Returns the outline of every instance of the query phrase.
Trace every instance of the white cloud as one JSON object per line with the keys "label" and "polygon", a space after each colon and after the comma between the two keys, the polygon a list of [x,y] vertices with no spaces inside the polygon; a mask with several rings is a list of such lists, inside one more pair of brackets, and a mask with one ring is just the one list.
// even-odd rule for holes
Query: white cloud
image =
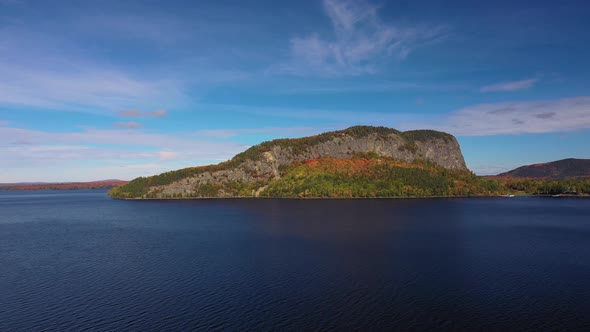
{"label": "white cloud", "polygon": [[432,128],[449,132],[459,136],[478,136],[520,134],[534,134],[572,131],[590,129],[590,97],[584,97],[567,98],[555,100],[545,100],[484,104],[475,105],[458,110],[435,121],[417,122],[405,122],[400,129]]}
{"label": "white cloud", "polygon": [[529,79],[517,81],[505,82],[485,86],[480,89],[481,92],[489,92],[510,91],[514,91],[526,89],[530,88],[539,81],[535,78],[533,79]]}
{"label": "white cloud", "polygon": [[290,40],[292,62],[277,67],[275,70],[292,74],[332,76],[370,74],[377,72],[381,63],[388,59],[395,58],[399,60],[406,58],[416,48],[444,37],[446,28],[442,27],[408,27],[396,26],[381,22],[377,14],[378,8],[365,0],[323,0],[326,15],[330,18],[335,35],[334,39],[326,39],[316,33],[306,37],[297,37]]}

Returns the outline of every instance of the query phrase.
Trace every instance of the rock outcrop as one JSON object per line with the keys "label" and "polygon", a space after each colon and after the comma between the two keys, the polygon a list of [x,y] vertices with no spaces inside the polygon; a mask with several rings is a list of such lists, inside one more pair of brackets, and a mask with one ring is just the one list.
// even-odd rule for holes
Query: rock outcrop
{"label": "rock outcrop", "polygon": [[422,160],[436,164],[450,170],[467,170],[458,142],[452,135],[440,132],[427,130],[403,132],[383,127],[356,126],[340,131],[325,133],[320,135],[296,139],[281,139],[263,143],[253,147],[235,157],[231,160],[217,165],[198,167],[171,172],[148,178],[138,178],[127,185],[117,188],[109,193],[116,198],[166,198],[189,197],[246,197],[258,196],[269,182],[280,177],[289,166],[295,163],[321,158],[351,158],[360,154],[370,154],[391,158],[408,163],[417,160]]}

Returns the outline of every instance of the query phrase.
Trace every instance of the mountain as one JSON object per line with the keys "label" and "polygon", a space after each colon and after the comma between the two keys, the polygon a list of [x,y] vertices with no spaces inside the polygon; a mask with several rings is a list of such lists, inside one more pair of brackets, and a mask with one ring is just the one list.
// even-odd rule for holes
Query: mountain
{"label": "mountain", "polygon": [[590,159],[578,159],[570,158],[557,161],[522,166],[510,171],[496,175],[497,177],[510,178],[526,178],[553,179],[557,180],[564,179],[582,179],[586,178],[590,179]]}
{"label": "mountain", "polygon": [[59,190],[82,189],[90,189],[107,188],[111,188],[123,185],[129,183],[126,181],[111,179],[113,180],[104,180],[88,182],[79,182],[57,183],[34,182],[30,183],[6,183],[0,184],[0,189],[9,190]]}
{"label": "mountain", "polygon": [[418,196],[462,194],[470,191],[470,184],[475,176],[467,168],[457,140],[450,134],[429,130],[420,130],[403,132],[386,127],[356,126],[348,129],[295,139],[278,139],[254,146],[225,162],[215,165],[188,168],[149,177],[140,177],[123,186],[113,189],[108,193],[114,198],[134,199],[139,198],[155,198],[256,197],[260,196],[283,197],[358,197],[365,193],[371,196]]}

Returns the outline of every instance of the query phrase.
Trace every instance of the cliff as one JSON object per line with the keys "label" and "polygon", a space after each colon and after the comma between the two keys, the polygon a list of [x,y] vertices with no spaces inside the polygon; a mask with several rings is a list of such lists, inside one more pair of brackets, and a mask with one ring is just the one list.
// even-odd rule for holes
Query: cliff
{"label": "cliff", "polygon": [[356,126],[344,130],[296,139],[279,139],[257,145],[252,147],[228,161],[215,165],[189,168],[165,173],[155,176],[135,179],[128,184],[110,191],[110,195],[115,198],[158,198],[203,197],[250,197],[264,195],[264,191],[270,183],[282,178],[299,165],[305,161],[327,158],[337,159],[349,159],[364,155],[373,159],[380,158],[406,163],[424,163],[431,164],[439,169],[461,172],[468,172],[457,140],[450,134],[428,130],[401,132],[394,129],[382,127]]}

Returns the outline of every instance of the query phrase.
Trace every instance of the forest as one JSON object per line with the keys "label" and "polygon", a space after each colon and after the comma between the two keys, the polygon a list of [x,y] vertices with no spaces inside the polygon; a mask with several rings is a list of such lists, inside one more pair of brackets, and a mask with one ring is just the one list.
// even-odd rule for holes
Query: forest
{"label": "forest", "polygon": [[493,181],[481,180],[471,172],[461,171],[452,171],[422,160],[411,163],[404,163],[386,158],[368,158],[364,157],[347,159],[321,158],[293,165],[282,178],[272,181],[261,194],[266,197],[362,198],[399,197],[440,197],[490,195],[498,193],[500,188],[499,184]]}
{"label": "forest", "polygon": [[558,195],[562,194],[577,195],[590,195],[590,179],[574,179],[558,180],[544,179],[522,178],[501,178],[494,180],[499,182],[505,188],[513,193],[517,193],[519,192],[532,195]]}

